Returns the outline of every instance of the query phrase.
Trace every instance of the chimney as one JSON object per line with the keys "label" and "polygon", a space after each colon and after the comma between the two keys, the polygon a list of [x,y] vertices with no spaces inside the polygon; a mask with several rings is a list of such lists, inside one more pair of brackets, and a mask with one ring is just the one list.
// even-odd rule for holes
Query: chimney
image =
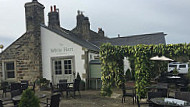
{"label": "chimney", "polygon": [[56,12],[56,5],[54,5],[54,12]]}
{"label": "chimney", "polygon": [[104,30],[103,32],[102,28],[98,28],[98,35],[104,37]]}
{"label": "chimney", "polygon": [[39,31],[40,31],[40,25],[43,24],[44,24],[44,9],[45,7],[36,0],[32,0],[32,2],[29,2],[25,4],[25,13],[26,27],[26,31],[29,32],[36,31],[34,32]]}
{"label": "chimney", "polygon": [[51,5],[50,9],[51,7],[51,13],[53,11],[53,7]]}
{"label": "chimney", "polygon": [[56,8],[56,5],[54,5],[54,11],[52,5],[50,8],[50,12],[48,13],[48,17],[49,23],[48,21],[48,26],[53,28],[56,27],[60,27],[59,13],[59,9]]}
{"label": "chimney", "polygon": [[82,28],[82,23],[84,19],[83,11],[82,13],[79,9],[77,12],[78,13],[77,16],[77,23],[76,27],[79,29]]}
{"label": "chimney", "polygon": [[83,21],[82,22],[82,34],[84,39],[86,40],[90,40],[90,23],[88,17],[84,17]]}

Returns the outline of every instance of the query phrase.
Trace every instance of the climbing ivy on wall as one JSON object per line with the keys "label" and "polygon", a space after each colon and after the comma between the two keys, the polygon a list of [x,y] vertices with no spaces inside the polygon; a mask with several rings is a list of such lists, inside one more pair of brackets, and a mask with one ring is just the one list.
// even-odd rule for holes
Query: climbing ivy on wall
{"label": "climbing ivy on wall", "polygon": [[132,57],[136,60],[134,60],[135,67],[135,71],[136,89],[137,93],[140,97],[144,97],[145,96],[147,91],[145,87],[147,87],[150,83],[150,79],[151,67],[155,63],[151,63],[150,58],[157,55],[160,56],[165,56],[174,59],[181,56],[186,56],[190,59],[190,44],[172,44],[166,45],[162,44],[156,45],[142,45],[142,44],[134,46],[114,46],[110,44],[103,44],[100,49],[100,59],[102,62],[102,78],[101,76],[102,81],[102,85],[101,94],[103,95],[110,96],[112,93],[112,87],[114,86],[121,87],[122,84],[125,83],[124,73],[123,68],[123,58],[126,57]]}

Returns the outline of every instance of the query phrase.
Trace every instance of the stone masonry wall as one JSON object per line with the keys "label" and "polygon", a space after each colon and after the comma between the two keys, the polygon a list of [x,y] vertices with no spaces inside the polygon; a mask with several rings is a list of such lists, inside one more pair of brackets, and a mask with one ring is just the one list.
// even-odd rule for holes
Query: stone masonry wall
{"label": "stone masonry wall", "polygon": [[[15,61],[16,66],[15,71],[15,80],[17,81],[24,80],[28,80],[32,82],[36,80],[36,78],[41,76],[42,72],[41,51],[40,36],[40,32],[27,32],[17,40],[10,46],[5,50],[4,50],[0,56],[1,58],[1,63],[5,61],[10,61],[8,60]],[[2,72],[2,65],[0,65],[0,68]]]}

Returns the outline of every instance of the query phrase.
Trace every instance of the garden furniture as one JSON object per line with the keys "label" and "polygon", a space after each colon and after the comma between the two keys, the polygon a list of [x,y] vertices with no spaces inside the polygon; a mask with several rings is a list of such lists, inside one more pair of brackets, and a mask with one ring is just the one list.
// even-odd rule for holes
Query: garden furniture
{"label": "garden furniture", "polygon": [[19,89],[17,90],[12,90],[11,93],[11,97],[15,106],[18,105],[18,104],[20,100],[14,100],[13,98],[16,96],[18,96],[22,94],[20,90]]}
{"label": "garden furniture", "polygon": [[12,102],[8,102],[1,99],[0,100],[0,107],[4,107],[5,104],[6,106],[9,105],[9,107],[10,107],[10,103],[11,105],[11,107],[16,107],[12,105],[14,104]]}
{"label": "garden furniture", "polygon": [[[126,85],[122,86],[122,95],[123,93],[122,98],[122,103],[126,102],[125,101],[125,97],[132,97],[133,101],[133,105],[136,99],[136,92],[134,87],[126,87],[124,86]],[[125,91],[128,90],[127,92]],[[130,91],[130,92],[129,93],[129,91]]]}
{"label": "garden furniture", "polygon": [[190,102],[186,101],[173,98],[152,98],[151,101],[153,103],[153,107],[165,107],[163,106],[172,107],[189,107],[190,106]]}
{"label": "garden furniture", "polygon": [[27,89],[28,87],[28,81],[26,80],[22,80],[21,83],[21,87],[22,91]]}
{"label": "garden furniture", "polygon": [[5,81],[1,83],[1,88],[3,92],[2,97],[3,98],[4,98],[4,94],[6,98],[6,93],[11,91],[10,86],[7,81],[6,83]]}
{"label": "garden furniture", "polygon": [[68,89],[68,84],[66,82],[62,82],[57,84],[59,92],[60,92],[63,97],[63,93],[65,90],[66,94],[66,98],[68,96],[67,87]]}
{"label": "garden furniture", "polygon": [[147,105],[147,107],[151,107],[148,102],[143,102],[143,103],[139,101],[139,97],[137,95],[136,98],[138,107],[141,107],[141,105]]}
{"label": "garden furniture", "polygon": [[[75,99],[76,91],[78,91],[80,97],[81,97],[80,90],[79,85],[80,87],[80,81],[82,80],[76,79],[75,78],[74,83],[66,83],[68,84],[67,88],[68,86],[67,90],[67,94],[71,92],[73,92],[73,96]],[[69,87],[69,85],[70,85],[73,84],[73,87]]]}
{"label": "garden furniture", "polygon": [[[60,99],[60,94],[54,94],[50,96],[52,97],[51,98],[47,98],[46,101],[47,102],[39,102],[46,105],[45,107],[59,107]],[[50,99],[50,103],[49,101]]]}
{"label": "garden furniture", "polygon": [[62,79],[58,81],[60,82],[58,83],[67,83],[67,79]]}
{"label": "garden furniture", "polygon": [[60,90],[59,89],[54,87],[52,83],[50,83],[51,92],[52,94],[55,93],[60,93]]}
{"label": "garden furniture", "polygon": [[190,102],[190,92],[175,92],[175,98],[178,99]]}

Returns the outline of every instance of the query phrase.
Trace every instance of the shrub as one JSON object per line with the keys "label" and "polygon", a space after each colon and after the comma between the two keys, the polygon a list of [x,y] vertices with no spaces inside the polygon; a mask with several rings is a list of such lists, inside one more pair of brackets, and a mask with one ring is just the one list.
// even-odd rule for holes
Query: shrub
{"label": "shrub", "polygon": [[19,107],[40,107],[39,103],[39,99],[35,96],[34,92],[30,89],[26,89],[23,93],[21,97],[20,104],[19,102]]}

